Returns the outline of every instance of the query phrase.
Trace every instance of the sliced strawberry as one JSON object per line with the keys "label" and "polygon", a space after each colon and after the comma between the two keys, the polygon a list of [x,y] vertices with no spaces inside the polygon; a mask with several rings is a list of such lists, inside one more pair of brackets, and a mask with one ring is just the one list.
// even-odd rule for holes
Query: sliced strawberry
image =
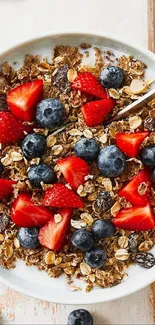
{"label": "sliced strawberry", "polygon": [[85,205],[78,195],[68,188],[63,184],[58,183],[56,184],[45,192],[45,195],[43,203],[46,206],[56,207],[75,208],[83,208]]}
{"label": "sliced strawberry", "polygon": [[51,250],[59,251],[62,249],[66,239],[68,232],[69,229],[72,212],[72,211],[73,210],[64,208],[65,209],[60,209],[57,213],[61,215],[62,219],[59,223],[56,223],[53,217],[45,226],[40,229],[39,234],[39,241],[41,245]]}
{"label": "sliced strawberry", "polygon": [[24,227],[32,227],[45,225],[53,216],[53,213],[51,212],[47,209],[43,207],[34,205],[29,194],[25,193],[21,193],[14,202],[12,207],[11,216],[14,223],[19,226]]}
{"label": "sliced strawberry", "polygon": [[16,181],[9,180],[0,178],[0,199],[3,199],[12,194],[13,190],[13,185],[17,183]]}
{"label": "sliced strawberry", "polygon": [[60,169],[66,180],[72,187],[75,191],[81,185],[85,183],[85,177],[90,173],[90,169],[87,163],[82,159],[78,157],[69,156],[69,157],[62,159],[61,159],[56,163],[59,165]]}
{"label": "sliced strawberry", "polygon": [[85,122],[86,122],[87,126],[91,127],[96,126],[102,123],[106,117],[114,107],[115,106],[115,102],[113,99],[107,98],[107,99],[91,102],[90,102],[86,104],[81,108],[84,118]]}
{"label": "sliced strawberry", "polygon": [[35,111],[37,103],[42,100],[43,92],[43,80],[34,80],[34,81],[23,84],[13,89],[8,93],[7,98],[7,103],[11,110],[14,115],[18,118],[25,121],[33,121],[35,118]]}
{"label": "sliced strawberry", "polygon": [[113,223],[116,227],[124,229],[144,231],[142,230],[150,230],[154,228],[155,226],[155,219],[150,204],[148,203],[147,205],[140,207],[135,207],[123,209],[119,212],[113,221]]}
{"label": "sliced strawberry", "polygon": [[[145,205],[148,201],[149,196],[151,188],[151,172],[149,169],[145,168],[145,169],[141,171],[124,187],[118,192],[119,196],[124,197],[130,202],[134,205],[138,205],[141,206]],[[139,186],[143,183],[145,183],[147,187],[146,191],[143,195],[139,193],[138,189],[141,187]]]}
{"label": "sliced strawberry", "polygon": [[72,88],[93,96],[101,98],[107,98],[107,94],[105,89],[104,88],[93,74],[89,72],[82,72],[84,73],[80,73],[72,83]]}
{"label": "sliced strawberry", "polygon": [[135,157],[139,154],[140,148],[140,146],[144,140],[149,134],[149,132],[137,132],[129,134],[127,133],[121,133],[116,135],[116,141],[117,145],[123,153],[130,157]]}
{"label": "sliced strawberry", "polygon": [[8,144],[13,143],[21,139],[25,136],[24,132],[26,132],[28,133],[32,131],[32,127],[22,124],[24,123],[18,120],[9,112],[0,112],[0,143],[4,144]]}

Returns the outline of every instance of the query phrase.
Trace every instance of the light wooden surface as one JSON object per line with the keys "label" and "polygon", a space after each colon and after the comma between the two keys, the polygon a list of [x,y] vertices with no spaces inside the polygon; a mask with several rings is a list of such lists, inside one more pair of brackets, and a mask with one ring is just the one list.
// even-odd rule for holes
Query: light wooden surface
{"label": "light wooden surface", "polygon": [[[96,29],[108,33],[112,33],[125,39],[130,42],[147,47],[148,42],[147,25],[147,0],[70,0],[58,0],[0,0],[0,31],[5,30],[5,35],[1,32],[0,35],[0,51],[18,41],[23,40],[46,31],[74,29]],[[1,283],[0,286],[0,324],[66,324],[68,314],[74,309],[74,306],[62,306],[39,301],[24,296],[9,289]],[[137,293],[125,298],[112,302],[95,305],[91,305],[85,308],[91,311],[94,317],[95,324],[155,324],[155,285],[151,285]],[[155,35],[152,26],[152,14],[149,13],[149,35]],[[149,48],[153,50],[152,39],[153,38],[149,37]],[[150,0],[151,6],[155,0]],[[43,18],[40,16],[43,12]]]}

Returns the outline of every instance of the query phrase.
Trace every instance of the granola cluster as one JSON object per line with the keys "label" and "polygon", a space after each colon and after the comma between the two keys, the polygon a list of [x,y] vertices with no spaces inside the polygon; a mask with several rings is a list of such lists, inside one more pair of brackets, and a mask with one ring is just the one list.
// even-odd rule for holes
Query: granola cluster
{"label": "granola cluster", "polygon": [[[86,204],[86,208],[77,210],[73,213],[68,241],[61,252],[57,253],[42,247],[35,249],[25,249],[21,246],[16,236],[18,228],[10,219],[10,212],[12,203],[20,191],[27,191],[32,193],[34,202],[39,206],[42,201],[42,191],[52,185],[42,184],[42,189],[33,189],[27,177],[27,169],[34,164],[39,164],[41,158],[36,158],[29,161],[24,158],[20,146],[14,145],[5,147],[1,145],[0,156],[1,162],[5,168],[3,176],[10,179],[18,181],[14,186],[14,193],[10,201],[6,200],[0,203],[0,265],[7,268],[14,268],[17,260],[22,258],[28,266],[35,265],[41,270],[45,270],[50,277],[58,277],[63,273],[72,290],[81,290],[72,284],[73,278],[83,279],[86,284],[86,292],[90,291],[94,286],[109,287],[116,285],[127,276],[126,269],[134,260],[134,252],[147,253],[155,243],[155,231],[136,232],[117,229],[116,236],[101,240],[100,244],[106,252],[108,258],[102,269],[91,269],[84,261],[84,254],[73,247],[70,242],[71,234],[77,229],[83,228],[91,231],[92,222],[98,219],[110,219],[115,216],[122,207],[131,207],[130,203],[118,196],[118,192],[124,183],[128,181],[143,168],[140,160],[133,158],[127,160],[125,172],[119,177],[111,179],[102,176],[95,162],[91,167],[91,174],[87,176],[85,184],[78,187],[77,192]],[[98,48],[93,49],[87,44],[82,44],[80,48],[59,46],[54,49],[52,63],[38,56],[26,55],[23,67],[17,70],[5,63],[0,68],[0,110],[8,110],[5,99],[8,92],[20,84],[37,79],[44,79],[44,98],[59,98],[66,108],[66,119],[63,126],[52,130],[36,128],[33,131],[46,136],[48,148],[41,161],[53,167],[58,179],[61,180],[62,175],[56,162],[60,158],[73,155],[75,145],[83,136],[89,139],[95,138],[101,148],[111,144],[115,144],[115,137],[117,133],[144,129],[144,123],[151,132],[151,136],[145,139],[142,146],[155,143],[155,127],[153,118],[155,117],[155,99],[125,120],[114,122],[105,127],[101,126],[90,128],[85,125],[80,108],[88,101],[88,96],[78,91],[71,89],[71,84],[79,72],[89,71],[98,77],[102,68],[110,64],[116,64],[125,70],[125,82],[121,90],[109,89],[109,95],[116,100],[116,106],[112,113],[113,116],[125,106],[131,103],[148,90],[153,80],[144,80],[146,65],[142,62],[131,57],[123,56],[117,59],[111,51],[102,51]],[[110,210],[102,213],[102,201],[100,204],[98,194],[103,190],[109,191],[112,199]],[[95,61],[93,65],[84,65],[83,60],[89,59],[91,49],[95,55]],[[139,192],[142,196],[147,191],[145,182],[139,187]],[[155,211],[155,192],[152,188],[151,203]],[[62,217],[57,214],[57,218]]]}

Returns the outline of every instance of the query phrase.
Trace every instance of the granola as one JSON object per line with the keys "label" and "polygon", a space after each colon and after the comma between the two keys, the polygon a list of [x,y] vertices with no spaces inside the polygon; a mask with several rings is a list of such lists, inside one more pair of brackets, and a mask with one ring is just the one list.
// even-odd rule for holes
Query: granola
{"label": "granola", "polygon": [[[52,64],[38,56],[26,55],[23,67],[16,71],[8,63],[4,63],[0,71],[0,112],[9,111],[6,101],[6,97],[10,90],[18,86],[37,79],[43,81],[44,87],[43,98],[57,98],[63,103],[65,110],[65,119],[63,125],[52,128],[42,128],[32,124],[33,132],[46,137],[47,149],[41,158],[28,159],[24,156],[19,143],[6,145],[1,144],[0,157],[4,170],[1,177],[15,181],[12,195],[8,198],[1,200],[0,205],[0,265],[9,269],[14,268],[17,260],[22,259],[28,266],[35,265],[40,270],[45,270],[50,277],[56,278],[64,273],[67,283],[71,284],[74,277],[86,281],[86,291],[88,292],[96,286],[104,288],[113,286],[120,283],[126,275],[126,270],[134,261],[147,268],[154,265],[154,259],[151,254],[147,254],[155,243],[155,233],[153,229],[145,231],[134,231],[126,229],[117,228],[114,236],[107,238],[100,239],[97,244],[104,249],[107,259],[100,269],[91,267],[84,261],[84,253],[71,244],[71,237],[75,230],[84,229],[90,231],[94,221],[100,219],[113,220],[118,214],[121,209],[132,207],[132,202],[124,197],[119,197],[118,193],[121,188],[143,169],[143,165],[139,158],[128,158],[124,172],[116,177],[112,178],[103,176],[94,161],[91,165],[90,172],[85,178],[85,182],[79,185],[76,192],[85,204],[85,208],[74,209],[71,219],[69,232],[66,243],[60,251],[54,251],[42,246],[33,249],[23,248],[18,237],[18,226],[11,220],[11,205],[22,191],[32,194],[33,201],[39,208],[42,204],[43,192],[52,187],[50,184],[42,183],[40,188],[34,188],[28,178],[28,170],[32,165],[41,163],[50,165],[53,169],[58,181],[64,183],[63,175],[57,163],[59,159],[74,155],[74,146],[81,138],[96,139],[100,150],[105,147],[116,143],[116,135],[124,132],[131,133],[135,131],[143,132],[144,128],[150,132],[141,144],[141,148],[155,143],[155,120],[153,115],[155,104],[154,100],[137,112],[122,121],[113,122],[108,126],[99,125],[90,127],[84,123],[81,109],[85,104],[96,100],[94,96],[72,88],[72,84],[80,72],[90,72],[98,78],[103,68],[115,65],[124,70],[124,81],[120,89],[108,88],[109,97],[115,99],[115,106],[110,115],[114,115],[123,108],[137,99],[150,88],[152,81],[145,80],[146,64],[130,56],[123,56],[118,58],[110,51],[104,51],[94,47],[95,61],[93,66],[83,65],[83,57],[89,58],[91,46],[83,43],[80,48],[64,46],[58,46],[54,49]],[[138,192],[143,198],[148,190],[148,184],[142,181],[139,185]],[[64,217],[57,210],[54,215],[55,224],[59,225]],[[150,201],[155,212],[154,190],[152,186]],[[70,289],[74,291],[82,289],[71,285]],[[70,184],[66,184],[67,188],[71,188]]]}

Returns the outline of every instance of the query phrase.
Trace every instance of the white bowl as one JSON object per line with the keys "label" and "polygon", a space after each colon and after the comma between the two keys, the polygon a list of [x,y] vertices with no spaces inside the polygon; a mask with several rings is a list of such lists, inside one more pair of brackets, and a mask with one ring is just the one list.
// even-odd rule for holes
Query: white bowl
{"label": "white bowl", "polygon": [[[63,277],[56,279],[52,279],[44,272],[40,272],[34,267],[26,267],[24,262],[19,261],[15,270],[7,270],[3,268],[0,268],[0,280],[12,288],[25,294],[40,299],[55,303],[74,304],[85,304],[96,303],[113,300],[123,297],[143,288],[151,283],[155,280],[155,267],[148,270],[135,266],[131,267],[128,271],[129,275],[128,279],[116,286],[111,288],[105,289],[98,288],[88,293],[83,290],[81,291],[71,292],[69,288],[66,284]],[[155,76],[155,55],[148,50],[133,46],[114,38],[103,35],[97,32],[87,33],[77,33],[79,32],[69,33],[54,33],[51,35],[45,35],[15,46],[14,48],[8,49],[4,52],[0,54],[0,65],[7,60],[9,63],[18,62],[20,66],[26,53],[39,54],[45,57],[46,56],[50,56],[52,47],[56,45],[78,45],[83,42],[112,49],[123,53],[132,55],[144,61],[149,68],[148,71],[149,78]],[[155,247],[152,251],[155,253]],[[82,284],[80,281],[80,287]]]}

